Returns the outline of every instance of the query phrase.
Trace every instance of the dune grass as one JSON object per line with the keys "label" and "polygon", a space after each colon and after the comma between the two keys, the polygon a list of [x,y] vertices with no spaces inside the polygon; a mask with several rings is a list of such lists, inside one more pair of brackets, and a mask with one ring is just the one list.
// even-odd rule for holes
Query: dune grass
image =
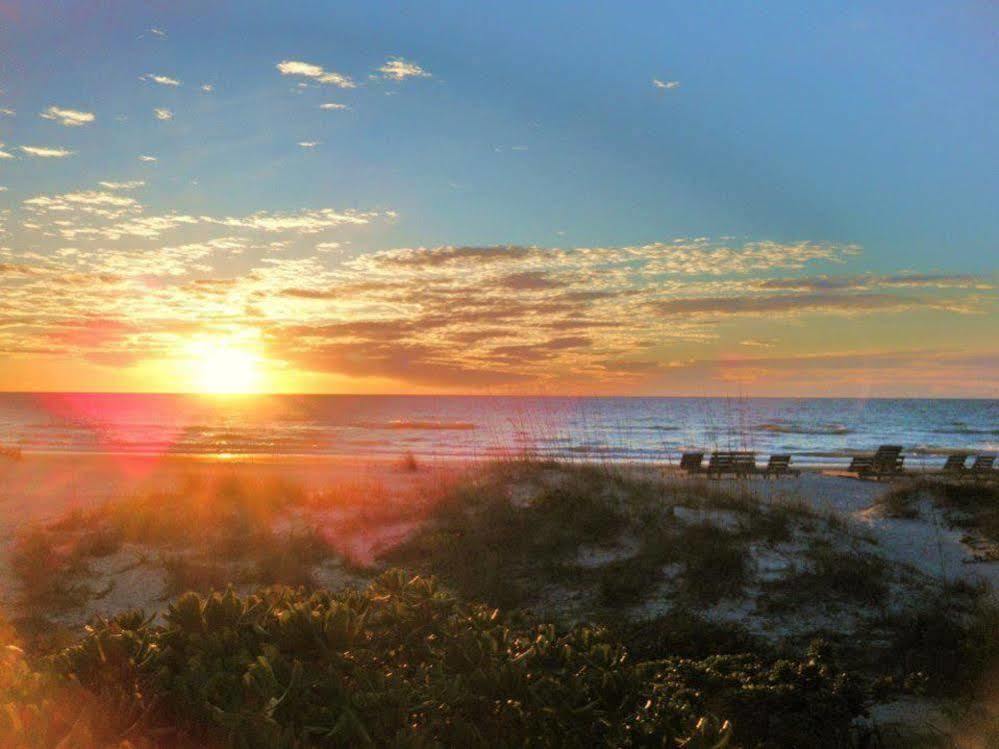
{"label": "dune grass", "polygon": [[884,513],[890,516],[908,518],[917,517],[919,513],[917,504],[922,499],[928,499],[940,507],[949,523],[954,526],[978,533],[993,546],[993,557],[999,560],[999,486],[992,482],[933,480],[925,479],[898,485],[879,498],[879,505]]}

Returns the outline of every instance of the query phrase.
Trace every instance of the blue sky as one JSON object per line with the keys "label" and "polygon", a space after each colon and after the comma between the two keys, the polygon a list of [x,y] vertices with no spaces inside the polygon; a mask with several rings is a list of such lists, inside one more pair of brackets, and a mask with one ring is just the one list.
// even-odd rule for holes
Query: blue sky
{"label": "blue sky", "polygon": [[[0,9],[0,105],[15,112],[0,119],[0,140],[15,158],[0,162],[0,205],[92,187],[98,180],[141,181],[145,211],[228,216],[332,207],[392,214],[350,237],[346,256],[412,247],[514,245],[571,248],[640,246],[681,237],[730,242],[819,242],[863,247],[863,253],[844,256],[837,272],[993,274],[998,236],[999,170],[996,6],[983,2],[925,3],[732,2],[724,3],[490,3],[166,2],[113,4],[80,1],[55,3],[6,2]],[[357,85],[346,89],[302,75],[281,75],[281,61],[299,61],[347,76]],[[92,123],[69,127],[37,115],[52,106],[94,114]],[[377,70],[395,57],[427,73],[393,80]],[[215,265],[221,277],[255,267],[243,252]],[[34,158],[17,150],[23,146],[69,149],[71,158]],[[158,84],[147,75],[165,76],[181,85]]]}
{"label": "blue sky", "polygon": [[[5,99],[27,114],[55,103],[96,112],[103,127],[73,132],[23,116],[2,124],[3,139],[55,141],[82,151],[72,168],[53,175],[50,164],[23,165],[9,187],[27,192],[71,183],[97,166],[128,176],[145,176],[132,151],[155,151],[161,161],[153,197],[178,206],[208,201],[230,210],[299,205],[318,199],[367,207],[384,205],[412,218],[381,241],[410,244],[466,243],[617,244],[648,242],[666,235],[762,235],[787,241],[805,237],[861,243],[886,265],[940,266],[980,272],[999,235],[993,209],[999,198],[995,24],[999,16],[987,3],[727,3],[708,6],[685,3],[560,3],[209,3],[118,4],[112,12],[93,2],[13,5],[2,33]],[[292,83],[273,68],[282,59],[305,60],[355,77],[364,87],[291,93]],[[366,82],[365,76],[392,54],[414,60],[435,77],[396,85]],[[178,90],[136,83],[137,73],[148,69],[183,81]],[[146,115],[153,106],[171,107],[176,119],[160,127]],[[347,103],[350,113],[317,110],[325,99]],[[653,89],[652,78],[680,81],[675,90]],[[317,153],[301,154],[300,140],[321,140]],[[211,98],[196,92],[203,81],[217,87]],[[163,28],[167,38],[152,37],[149,28]]]}

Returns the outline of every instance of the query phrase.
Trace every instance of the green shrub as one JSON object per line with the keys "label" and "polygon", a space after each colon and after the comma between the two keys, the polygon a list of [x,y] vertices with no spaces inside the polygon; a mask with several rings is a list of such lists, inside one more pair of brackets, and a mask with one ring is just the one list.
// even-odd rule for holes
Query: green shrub
{"label": "green shrub", "polygon": [[700,660],[675,657],[638,663],[607,629],[579,626],[562,632],[549,624],[526,625],[482,605],[465,605],[427,579],[390,570],[363,592],[313,593],[274,588],[246,598],[230,592],[204,597],[189,593],[170,606],[160,626],[136,612],[94,622],[82,641],[34,665],[18,652],[0,673],[0,746],[34,747],[71,746],[86,749],[122,747],[175,749],[220,746],[258,748],[385,746],[550,747],[644,746],[716,749],[727,747],[841,746],[848,739],[849,723],[862,707],[853,681],[835,671],[818,651],[802,661],[771,661],[751,655],[714,656]]}

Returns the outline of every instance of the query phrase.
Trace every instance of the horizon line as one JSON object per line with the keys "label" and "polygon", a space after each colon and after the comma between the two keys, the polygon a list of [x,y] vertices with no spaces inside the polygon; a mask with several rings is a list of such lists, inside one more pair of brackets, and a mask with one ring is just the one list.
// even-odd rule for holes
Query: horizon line
{"label": "horizon line", "polygon": [[985,401],[999,400],[999,394],[992,396],[983,395],[971,396],[949,395],[903,395],[897,396],[875,395],[791,395],[782,396],[766,395],[691,395],[683,394],[661,395],[616,395],[594,394],[583,395],[573,394],[565,395],[514,393],[409,393],[289,392],[229,393],[211,393],[187,391],[88,391],[56,390],[0,390],[0,395],[75,395],[88,396],[92,395],[133,396],[179,396],[212,399],[240,399],[266,397],[309,397],[436,398],[530,398],[563,399],[716,399],[743,400],[981,400]]}

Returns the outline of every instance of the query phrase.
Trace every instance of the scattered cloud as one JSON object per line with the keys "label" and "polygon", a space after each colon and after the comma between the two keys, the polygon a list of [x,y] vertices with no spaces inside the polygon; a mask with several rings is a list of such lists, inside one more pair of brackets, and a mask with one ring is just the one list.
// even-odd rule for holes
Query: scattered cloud
{"label": "scattered cloud", "polygon": [[356,87],[354,81],[348,76],[332,71],[327,71],[321,66],[299,61],[285,60],[278,63],[276,67],[282,75],[299,76],[305,77],[322,84],[328,84],[347,89]]}
{"label": "scattered cloud", "polygon": [[150,163],[159,161],[157,157],[149,155],[142,155],[138,156],[139,161]]}
{"label": "scattered cloud", "polygon": [[860,314],[874,310],[901,310],[919,307],[930,307],[955,311],[965,311],[964,305],[955,306],[924,298],[900,296],[894,294],[866,292],[860,293],[823,293],[817,292],[759,296],[694,297],[673,299],[654,303],[654,308],[664,315],[768,315],[774,313],[824,313]]}
{"label": "scattered cloud", "polygon": [[145,180],[133,180],[131,181],[118,182],[110,181],[99,181],[100,186],[110,190],[130,190],[145,186]]}
{"label": "scattered cloud", "polygon": [[297,143],[301,148],[309,149],[314,148],[321,143],[318,141],[301,141]]}
{"label": "scattered cloud", "polygon": [[214,90],[214,86],[211,84],[203,84],[200,88],[201,91],[205,93],[212,93]]}
{"label": "scattered cloud", "polygon": [[167,76],[149,73],[140,76],[140,80],[150,81],[160,85],[174,87],[178,87],[182,85],[180,80]]}
{"label": "scattered cloud", "polygon": [[427,78],[432,77],[430,73],[415,63],[406,60],[400,57],[391,57],[376,71],[384,78],[399,81],[413,77],[418,77]]}
{"label": "scattered cloud", "polygon": [[328,102],[320,105],[319,108],[323,110],[347,110],[351,108],[343,103],[338,103]]}
{"label": "scattered cloud", "polygon": [[652,83],[655,88],[662,90],[670,90],[678,88],[680,86],[680,82],[675,80],[664,81],[659,79],[653,79]]}
{"label": "scattered cloud", "polygon": [[0,107],[0,116],[15,116],[16,112],[12,108]]}
{"label": "scattered cloud", "polygon": [[93,113],[70,109],[51,106],[40,114],[41,118],[55,121],[62,125],[69,127],[76,127],[85,125],[94,122],[95,116]]}
{"label": "scattered cloud", "polygon": [[20,146],[20,150],[28,155],[43,158],[64,158],[72,155],[76,152],[59,147]]}
{"label": "scattered cloud", "polygon": [[163,30],[155,27],[150,29],[150,33],[155,36],[161,38],[166,38],[167,36],[166,32]]}
{"label": "scattered cloud", "polygon": [[4,150],[4,144],[0,141],[0,159],[15,159],[16,157],[12,154]]}
{"label": "scattered cloud", "polygon": [[158,120],[165,121],[173,119],[174,115],[172,111],[168,109],[164,108],[154,108],[154,115]]}

